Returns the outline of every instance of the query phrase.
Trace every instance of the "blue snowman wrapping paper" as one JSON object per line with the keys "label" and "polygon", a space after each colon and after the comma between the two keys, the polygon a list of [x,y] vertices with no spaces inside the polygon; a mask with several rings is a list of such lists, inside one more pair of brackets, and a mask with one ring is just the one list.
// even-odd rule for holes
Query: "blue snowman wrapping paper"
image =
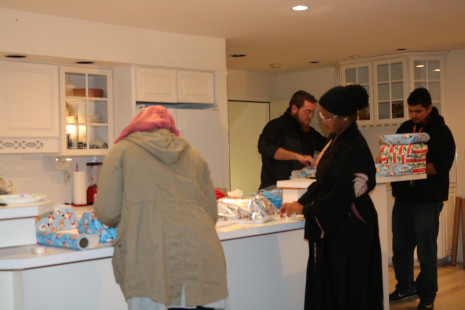
{"label": "blue snowman wrapping paper", "polygon": [[36,231],[50,231],[54,232],[75,229],[78,227],[78,220],[72,207],[65,205],[61,205],[54,207],[53,212],[46,217],[39,220],[36,225]]}
{"label": "blue snowman wrapping paper", "polygon": [[[80,219],[76,216],[72,207],[67,205],[59,205],[54,208],[52,213],[38,221],[36,225],[37,240],[39,244],[78,250],[82,250],[97,246],[99,242],[104,243],[113,241],[116,237],[116,228],[109,228],[103,225],[95,216],[93,212],[86,212]],[[79,232],[74,234],[73,230]]]}
{"label": "blue snowman wrapping paper", "polygon": [[382,135],[381,134],[380,139],[384,144],[397,145],[402,145],[418,143],[425,143],[429,141],[430,137],[428,133],[401,133],[403,134]]}
{"label": "blue snowman wrapping paper", "polygon": [[113,241],[116,237],[117,229],[115,228],[110,228],[104,225],[98,220],[93,212],[86,212],[82,217],[79,223],[79,227],[78,229],[79,233],[94,234],[98,233],[100,237],[100,242],[102,243],[109,242]]}
{"label": "blue snowman wrapping paper", "polygon": [[39,244],[44,245],[73,249],[78,250],[83,250],[88,248],[92,248],[98,245],[99,241],[97,235],[91,235],[77,234],[57,232],[47,231],[43,231],[41,232],[37,232],[37,240]]}

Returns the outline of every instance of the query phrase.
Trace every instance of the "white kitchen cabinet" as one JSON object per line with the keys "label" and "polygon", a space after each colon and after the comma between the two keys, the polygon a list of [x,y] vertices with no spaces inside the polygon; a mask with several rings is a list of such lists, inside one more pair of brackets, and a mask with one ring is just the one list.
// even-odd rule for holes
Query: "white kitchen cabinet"
{"label": "white kitchen cabinet", "polygon": [[43,153],[59,151],[59,136],[60,132],[59,119],[58,78],[58,65],[12,61],[0,61],[0,153]]}
{"label": "white kitchen cabinet", "polygon": [[177,74],[176,70],[164,69],[158,69],[142,67],[136,67],[136,100],[142,102],[154,102],[177,103]]}
{"label": "white kitchen cabinet", "polygon": [[213,87],[214,83],[214,76],[212,72],[207,72],[187,71],[177,70],[178,86],[178,102],[183,103],[198,103],[213,104],[215,100],[214,95]]}
{"label": "white kitchen cabinet", "polygon": [[444,56],[424,56],[422,57],[412,57],[410,64],[410,70],[412,73],[411,83],[410,87],[412,90],[416,88],[423,87],[428,89],[431,95],[433,105],[441,112],[444,90],[444,83],[441,82],[444,80]]}
{"label": "white kitchen cabinet", "polygon": [[61,154],[69,156],[84,156],[105,155],[113,142],[113,124],[112,87],[112,70],[106,69],[80,67],[62,66],[60,69],[60,77],[61,87],[60,91],[61,103],[62,134],[61,137]]}
{"label": "white kitchen cabinet", "polygon": [[369,98],[369,106],[363,109],[358,112],[358,124],[362,125],[395,124],[400,123],[408,119],[408,113],[405,95],[407,91],[406,58],[397,58],[395,59],[385,59],[374,61],[346,64],[340,67],[342,85],[359,84],[366,88]]}
{"label": "white kitchen cabinet", "polygon": [[141,102],[178,103],[194,103],[213,104],[215,100],[214,95],[214,74],[210,72],[190,71],[186,70],[166,69],[143,67],[136,67],[136,101]]}
{"label": "white kitchen cabinet", "polygon": [[372,62],[361,62],[357,63],[352,63],[345,65],[340,65],[340,71],[341,85],[345,85],[358,84],[365,88],[369,96],[369,106],[359,111],[357,116],[357,120],[359,125],[370,125],[374,124],[373,107],[373,97],[372,74]]}
{"label": "white kitchen cabinet", "polygon": [[410,92],[419,87],[426,87],[432,95],[434,105],[440,110],[443,99],[444,62],[442,53],[431,54],[421,53],[406,53],[402,54],[370,58],[355,61],[340,63],[340,85],[359,84],[365,87],[370,97],[369,107],[358,112],[358,124],[362,126],[371,125],[399,124],[409,119],[407,100]]}
{"label": "white kitchen cabinet", "polygon": [[374,119],[376,124],[384,124],[401,123],[408,119],[407,99],[408,93],[406,61],[405,57],[387,60],[377,61],[373,63],[374,76],[373,74],[374,86]]}

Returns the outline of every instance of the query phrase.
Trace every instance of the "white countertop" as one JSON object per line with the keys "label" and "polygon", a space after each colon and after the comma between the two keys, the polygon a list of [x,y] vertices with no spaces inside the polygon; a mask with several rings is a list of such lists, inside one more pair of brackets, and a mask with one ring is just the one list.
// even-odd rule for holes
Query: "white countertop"
{"label": "white countertop", "polygon": [[[311,184],[316,181],[315,179],[299,178],[300,179],[287,180],[283,180],[277,181],[277,187],[283,189],[298,189],[307,188]],[[421,174],[415,174],[402,176],[380,177],[376,177],[376,183],[378,184],[395,182],[411,180],[426,179],[427,176],[425,172]]]}
{"label": "white countertop", "polygon": [[224,241],[241,238],[251,237],[259,235],[282,232],[292,230],[300,229],[304,227],[305,223],[303,216],[298,216],[294,218],[287,218],[279,219],[277,216],[274,220],[260,224],[246,223],[237,223],[229,225],[227,222],[218,222],[217,226],[217,230],[220,240]]}
{"label": "white countertop", "polygon": [[414,174],[402,176],[379,177],[376,177],[376,182],[377,184],[384,183],[390,183],[395,182],[412,180],[425,179],[427,178],[427,174],[426,173],[422,173],[420,174]]}
{"label": "white countertop", "polygon": [[[13,270],[19,270],[71,263],[96,259],[109,258],[113,256],[113,247],[109,244],[100,244],[98,247],[80,251],[54,247],[34,245],[0,248],[0,271]],[[220,222],[217,226],[217,230],[219,237],[222,242],[230,240],[250,237],[299,229],[303,229],[305,221],[302,216],[294,219],[277,219],[261,224],[230,223]],[[45,250],[42,254],[34,254],[38,247]]]}
{"label": "white countertop", "polygon": [[36,202],[24,204],[9,204],[6,206],[0,206],[0,220],[11,219],[16,218],[35,217],[47,212],[52,211],[52,206],[51,201],[48,200],[44,201]]}
{"label": "white countertop", "polygon": [[316,179],[300,178],[295,178],[297,179],[287,180],[281,180],[277,181],[277,187],[283,189],[294,189],[294,188],[298,189],[303,188],[307,188],[311,184],[316,181]]}

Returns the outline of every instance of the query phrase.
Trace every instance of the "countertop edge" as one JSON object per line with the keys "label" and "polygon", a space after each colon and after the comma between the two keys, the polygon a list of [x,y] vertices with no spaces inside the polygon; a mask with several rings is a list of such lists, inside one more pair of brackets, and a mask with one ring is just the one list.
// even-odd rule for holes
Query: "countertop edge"
{"label": "countertop edge", "polygon": [[[29,245],[4,248],[0,248],[0,272],[24,270],[87,261],[91,260],[111,258],[113,255],[113,248],[111,244],[104,244],[94,248],[80,251],[61,248],[38,245]],[[221,242],[226,241],[243,238],[247,238],[299,229],[303,229],[305,223],[304,219],[299,217],[294,219],[285,219],[278,221],[272,221],[259,224],[235,224],[217,227],[217,232]],[[43,247],[45,250],[44,254],[34,254],[34,250],[39,247]]]}

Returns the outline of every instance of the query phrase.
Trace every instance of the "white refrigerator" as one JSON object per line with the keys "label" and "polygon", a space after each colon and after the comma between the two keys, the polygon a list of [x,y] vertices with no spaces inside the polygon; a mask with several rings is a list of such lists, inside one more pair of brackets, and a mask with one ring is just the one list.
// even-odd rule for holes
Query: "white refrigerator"
{"label": "white refrigerator", "polygon": [[226,159],[224,158],[222,150],[223,146],[220,113],[218,109],[197,109],[175,108],[168,108],[169,112],[173,115],[177,127],[180,132],[180,136],[184,137],[189,143],[197,149],[209,165],[210,170],[213,183],[216,187],[228,187],[224,184],[226,169],[230,169],[225,163]]}

